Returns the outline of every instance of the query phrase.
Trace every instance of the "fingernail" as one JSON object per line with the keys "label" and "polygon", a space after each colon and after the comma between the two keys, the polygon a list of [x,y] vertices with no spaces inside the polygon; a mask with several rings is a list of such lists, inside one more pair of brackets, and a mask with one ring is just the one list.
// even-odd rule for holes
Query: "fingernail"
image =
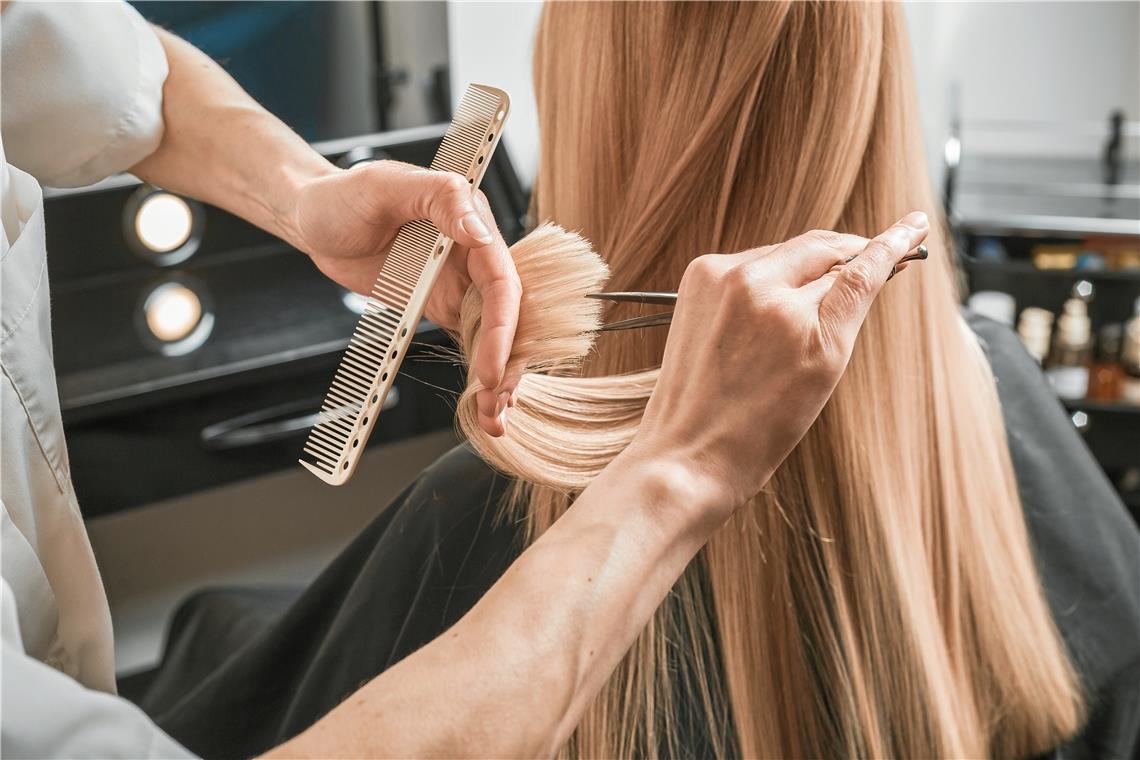
{"label": "fingernail", "polygon": [[926,228],[929,224],[928,216],[923,212],[917,211],[910,213],[901,219],[898,223],[911,228],[917,230]]}
{"label": "fingernail", "polygon": [[517,401],[517,390],[511,392],[508,404],[509,408],[515,408]]}
{"label": "fingernail", "polygon": [[496,416],[501,415],[507,407],[510,401],[510,393],[505,391],[497,395]]}
{"label": "fingernail", "polygon": [[491,242],[493,238],[489,229],[480,216],[476,212],[471,212],[462,217],[460,224],[465,232],[481,243],[487,244]]}

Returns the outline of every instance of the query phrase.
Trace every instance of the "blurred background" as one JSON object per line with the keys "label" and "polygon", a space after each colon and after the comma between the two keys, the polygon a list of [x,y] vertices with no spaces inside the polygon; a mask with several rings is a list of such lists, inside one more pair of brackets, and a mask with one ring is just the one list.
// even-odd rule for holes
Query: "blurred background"
{"label": "blurred background", "polygon": [[[301,254],[223,212],[119,176],[87,189],[47,193],[48,246],[54,297],[55,357],[74,478],[111,600],[122,674],[143,673],[155,663],[170,613],[189,593],[226,584],[299,585],[307,581],[416,474],[455,442],[450,417],[459,372],[439,354],[447,339],[430,324],[423,325],[357,475],[346,487],[329,489],[295,465],[301,445],[362,306],[361,300],[323,279]],[[1068,413],[1134,515],[1140,511],[1140,3],[906,3],[929,165],[962,255],[963,297],[973,307],[1012,326],[1047,373]],[[136,2],[143,15],[192,41],[217,60],[261,102],[340,166],[386,157],[427,165],[463,88],[473,80],[504,88],[513,95],[513,116],[483,184],[508,242],[523,233],[538,141],[529,63],[539,3],[361,2]]]}

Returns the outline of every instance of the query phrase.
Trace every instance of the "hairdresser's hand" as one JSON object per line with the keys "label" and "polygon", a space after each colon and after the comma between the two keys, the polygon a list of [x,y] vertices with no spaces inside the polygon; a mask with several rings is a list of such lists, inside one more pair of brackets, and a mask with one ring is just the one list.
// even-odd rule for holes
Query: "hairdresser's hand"
{"label": "hairdresser's hand", "polygon": [[472,364],[479,379],[488,390],[481,391],[478,398],[480,424],[492,435],[501,435],[506,404],[519,378],[506,376],[505,369],[517,325],[521,288],[514,264],[482,193],[473,194],[466,180],[457,174],[431,171],[392,161],[376,161],[344,170],[335,170],[305,183],[298,194],[292,227],[296,230],[294,244],[309,255],[324,274],[348,289],[368,295],[398,230],[405,222],[427,218],[456,243],[436,284],[425,312],[428,319],[446,328],[457,328],[460,302],[472,283],[483,295],[483,336]]}
{"label": "hairdresser's hand", "polygon": [[782,244],[731,255],[705,255],[691,263],[682,280],[659,379],[634,442],[622,456],[671,461],[704,492],[713,491],[717,508],[698,517],[718,523],[761,489],[818,416],[844,372],[867,311],[899,260],[926,237],[929,227],[926,215],[914,212],[872,240],[829,232],[810,232]]}

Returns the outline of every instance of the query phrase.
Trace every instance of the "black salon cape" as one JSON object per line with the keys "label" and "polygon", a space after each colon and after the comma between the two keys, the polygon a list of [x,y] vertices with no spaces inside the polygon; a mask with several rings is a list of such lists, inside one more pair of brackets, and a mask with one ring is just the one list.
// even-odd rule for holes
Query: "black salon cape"
{"label": "black salon cape", "polygon": [[[468,610],[517,556],[521,544],[518,529],[495,518],[506,483],[465,447],[458,447],[422,473],[299,597],[286,591],[234,590],[210,593],[192,600],[175,616],[164,662],[141,704],[163,728],[190,749],[206,757],[250,757],[301,732],[365,682],[436,637]],[[982,341],[995,372],[1025,512],[1048,601],[1086,689],[1091,714],[1082,735],[1048,755],[1053,758],[1134,758],[1140,747],[1140,533],[1015,335],[994,323],[970,315],[969,322]],[[689,756],[708,756],[707,738],[696,731],[684,737]]]}

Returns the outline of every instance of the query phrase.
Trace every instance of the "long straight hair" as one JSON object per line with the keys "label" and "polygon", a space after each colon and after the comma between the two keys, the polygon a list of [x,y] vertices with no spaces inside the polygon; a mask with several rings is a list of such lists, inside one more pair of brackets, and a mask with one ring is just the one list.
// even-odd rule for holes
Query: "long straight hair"
{"label": "long straight hair", "polygon": [[[815,424],[761,492],[712,537],[593,704],[563,752],[576,758],[699,754],[794,757],[869,756],[1015,757],[1043,752],[1077,731],[1084,715],[1079,685],[1043,596],[1029,544],[990,366],[960,316],[948,236],[936,229],[927,241],[932,260],[910,268],[885,288],[867,317],[847,372]],[[701,253],[742,250],[822,227],[871,236],[913,208],[938,214],[926,175],[902,12],[896,5],[860,3],[546,3],[534,54],[542,144],[534,211],[591,240],[608,266],[610,289],[675,290],[688,262]],[[459,408],[459,424],[489,463],[521,479],[512,506],[532,539],[550,527],[588,482],[632,437],[661,359],[666,330],[604,335],[584,358],[599,314],[577,296],[605,281],[608,271],[573,238],[546,227],[514,248],[526,294],[514,358],[545,374],[525,377],[506,437],[489,439],[474,422],[474,379]],[[476,295],[465,305],[464,344],[470,351],[478,336]]]}

